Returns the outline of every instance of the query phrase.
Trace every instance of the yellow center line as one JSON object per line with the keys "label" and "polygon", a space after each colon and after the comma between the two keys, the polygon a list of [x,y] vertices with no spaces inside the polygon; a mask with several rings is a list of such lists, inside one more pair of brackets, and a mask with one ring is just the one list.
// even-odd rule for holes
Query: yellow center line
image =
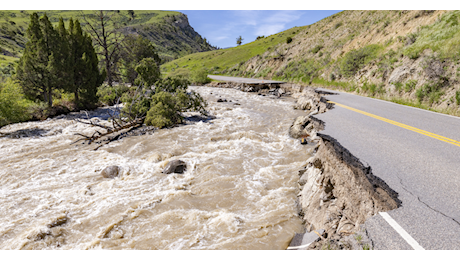
{"label": "yellow center line", "polygon": [[460,147],[460,142],[446,137],[442,136],[423,130],[407,125],[391,120],[372,114],[363,111],[350,107],[331,101],[327,101],[336,105],[353,111],[373,118],[392,124],[412,131],[431,137]]}

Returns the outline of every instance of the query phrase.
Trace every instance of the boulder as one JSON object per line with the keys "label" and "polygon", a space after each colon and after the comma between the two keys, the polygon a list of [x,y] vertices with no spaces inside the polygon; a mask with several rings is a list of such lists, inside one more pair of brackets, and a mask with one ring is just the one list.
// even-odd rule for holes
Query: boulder
{"label": "boulder", "polygon": [[172,160],[174,161],[170,161],[166,166],[163,171],[164,174],[177,173],[182,174],[186,169],[186,163],[180,160]]}
{"label": "boulder", "polygon": [[121,169],[117,166],[109,166],[102,170],[101,175],[105,178],[113,178],[118,177],[120,170]]}

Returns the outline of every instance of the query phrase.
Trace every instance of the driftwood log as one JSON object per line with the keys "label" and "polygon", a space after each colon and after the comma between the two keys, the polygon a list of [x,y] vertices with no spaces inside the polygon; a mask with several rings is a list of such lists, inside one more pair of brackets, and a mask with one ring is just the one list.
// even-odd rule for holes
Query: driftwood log
{"label": "driftwood log", "polygon": [[94,150],[97,150],[101,147],[113,141],[118,139],[121,135],[126,133],[142,125],[145,118],[145,116],[127,121],[119,117],[115,117],[111,113],[110,118],[112,122],[112,126],[108,126],[104,125],[94,122],[90,119],[86,119],[89,121],[84,121],[77,119],[74,120],[81,123],[90,125],[94,127],[98,127],[104,129],[101,131],[96,130],[91,136],[89,136],[79,133],[74,134],[83,137],[71,143],[74,144],[80,142],[91,144],[95,142],[99,144]]}

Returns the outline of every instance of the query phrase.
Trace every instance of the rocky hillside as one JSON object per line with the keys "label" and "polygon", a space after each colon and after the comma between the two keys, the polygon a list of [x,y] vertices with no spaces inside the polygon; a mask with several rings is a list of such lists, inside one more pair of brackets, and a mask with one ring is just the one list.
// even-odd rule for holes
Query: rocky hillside
{"label": "rocky hillside", "polygon": [[[260,54],[219,69],[209,66],[209,73],[280,80],[330,88],[334,88],[405,104],[457,115],[459,114],[460,94],[460,27],[459,23],[460,11],[344,11],[324,19],[314,24],[298,28],[283,36],[284,41]],[[193,61],[195,56],[207,60],[200,54],[187,56],[181,59]],[[175,62],[184,67],[188,65]]]}
{"label": "rocky hillside", "polygon": [[193,53],[215,50],[217,48],[212,46],[207,42],[206,38],[202,38],[189,24],[187,16],[181,13],[176,13],[171,15],[166,15],[163,20],[157,23],[141,24],[125,27],[125,32],[128,34],[139,34],[151,40],[155,45],[160,54],[160,57],[165,61],[169,61]]}
{"label": "rocky hillside", "polygon": [[[216,50],[192,28],[189,23],[186,15],[178,12],[168,11],[156,11],[136,10],[131,12],[125,11],[118,11],[117,19],[123,27],[124,34],[139,34],[151,40],[156,47],[160,56],[165,62],[191,53]],[[12,63],[20,57],[26,41],[25,32],[28,28],[29,16],[33,11],[0,11],[0,69],[7,70],[7,65]],[[83,25],[80,11],[46,11],[46,13],[52,23],[57,26],[59,17],[63,17],[65,22],[71,17],[80,19]],[[84,10],[85,15],[91,15],[95,11]],[[45,11],[35,11],[42,15]]]}

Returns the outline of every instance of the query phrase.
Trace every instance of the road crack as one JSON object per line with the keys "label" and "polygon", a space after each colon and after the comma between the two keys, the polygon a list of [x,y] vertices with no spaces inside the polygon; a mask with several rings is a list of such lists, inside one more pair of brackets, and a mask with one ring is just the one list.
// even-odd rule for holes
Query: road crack
{"label": "road crack", "polygon": [[442,212],[438,210],[433,208],[429,205],[420,199],[420,197],[416,195],[407,189],[403,183],[401,178],[400,177],[396,175],[400,181],[400,183],[403,189],[409,193],[413,196],[417,198],[417,200],[423,204],[430,209],[442,215],[447,218],[452,220],[460,226],[460,222],[458,221],[454,218],[445,214]]}

